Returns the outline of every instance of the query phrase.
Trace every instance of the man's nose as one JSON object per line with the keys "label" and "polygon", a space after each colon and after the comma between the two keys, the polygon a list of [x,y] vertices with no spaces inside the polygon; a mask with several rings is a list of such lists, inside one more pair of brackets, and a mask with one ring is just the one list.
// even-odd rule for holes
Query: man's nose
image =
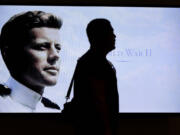
{"label": "man's nose", "polygon": [[48,62],[51,64],[53,64],[57,61],[59,60],[59,52],[55,47],[54,45],[51,45],[51,49],[50,47],[48,57]]}

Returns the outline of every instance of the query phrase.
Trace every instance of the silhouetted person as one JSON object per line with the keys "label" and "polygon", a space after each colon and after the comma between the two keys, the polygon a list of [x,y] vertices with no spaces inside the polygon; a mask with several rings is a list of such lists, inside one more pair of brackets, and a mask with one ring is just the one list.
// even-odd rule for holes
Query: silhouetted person
{"label": "silhouetted person", "polygon": [[77,112],[76,116],[78,116],[75,124],[77,130],[77,134],[87,135],[91,135],[95,134],[100,135],[114,135],[116,131],[117,121],[117,117],[119,110],[119,99],[118,95],[116,73],[114,67],[106,58],[106,55],[115,48],[115,35],[112,27],[109,21],[105,19],[95,19],[90,22],[87,27],[87,34],[89,39],[90,45],[90,49],[78,60],[77,69],[75,74],[74,83],[74,100],[77,104]]}

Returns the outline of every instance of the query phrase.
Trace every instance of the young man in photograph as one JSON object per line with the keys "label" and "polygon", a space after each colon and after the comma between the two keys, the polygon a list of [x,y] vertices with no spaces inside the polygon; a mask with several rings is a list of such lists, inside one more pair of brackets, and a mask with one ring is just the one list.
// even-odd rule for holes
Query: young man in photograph
{"label": "young man in photograph", "polygon": [[3,26],[0,37],[0,47],[2,56],[5,63],[10,73],[10,77],[6,83],[0,86],[0,112],[60,112],[59,106],[43,96],[44,90],[46,86],[52,86],[56,84],[58,79],[60,62],[59,55],[61,49],[60,40],[59,42],[60,37],[59,33],[62,23],[61,19],[52,14],[41,11],[29,11],[27,12],[18,14],[11,17],[9,21]]}

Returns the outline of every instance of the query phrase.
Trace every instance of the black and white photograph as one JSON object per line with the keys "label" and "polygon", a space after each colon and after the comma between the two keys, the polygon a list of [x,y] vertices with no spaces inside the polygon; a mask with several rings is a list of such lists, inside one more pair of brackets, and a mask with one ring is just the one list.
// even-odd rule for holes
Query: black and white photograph
{"label": "black and white photograph", "polygon": [[[87,26],[89,22],[95,19],[105,19],[109,21],[114,33],[114,48],[108,52],[106,58],[113,66],[116,71],[117,83],[117,88],[119,96],[119,112],[180,112],[179,97],[180,65],[179,56],[180,58],[179,47],[180,40],[179,37],[180,33],[178,28],[180,19],[179,8],[133,7],[105,7],[51,6],[0,6],[0,10],[2,14],[0,18],[1,38],[0,77],[1,84],[12,89],[21,89],[17,93],[12,90],[12,96],[0,97],[0,112],[61,112],[66,101],[66,95],[78,61],[91,47],[86,31]],[[22,17],[29,11],[29,16],[39,16],[42,20],[34,20],[35,26],[29,26],[29,35],[25,35],[20,29],[26,29],[20,24],[32,25]],[[44,41],[43,37],[48,38],[54,45],[52,49],[49,45],[44,45]],[[49,56],[47,49],[48,48],[58,52]],[[69,101],[73,100],[74,90],[73,85]],[[14,20],[14,25],[8,27],[8,23]],[[15,22],[16,17],[19,16],[19,22]],[[48,16],[52,24],[43,21],[48,21]],[[13,48],[10,50],[8,47],[9,43]],[[42,27],[38,23],[38,21],[42,23]],[[42,104],[42,98],[46,102]],[[10,52],[6,53],[8,48]],[[43,42],[42,47],[40,42]],[[87,73],[92,72],[88,70]]]}

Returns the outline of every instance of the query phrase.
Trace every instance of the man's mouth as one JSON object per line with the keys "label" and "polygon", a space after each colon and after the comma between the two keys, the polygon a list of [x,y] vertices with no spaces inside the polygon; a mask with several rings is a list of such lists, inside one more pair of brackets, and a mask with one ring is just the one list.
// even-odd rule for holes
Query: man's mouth
{"label": "man's mouth", "polygon": [[45,71],[52,75],[57,75],[59,71],[59,68],[58,68],[54,66],[52,66],[44,68],[44,72]]}

